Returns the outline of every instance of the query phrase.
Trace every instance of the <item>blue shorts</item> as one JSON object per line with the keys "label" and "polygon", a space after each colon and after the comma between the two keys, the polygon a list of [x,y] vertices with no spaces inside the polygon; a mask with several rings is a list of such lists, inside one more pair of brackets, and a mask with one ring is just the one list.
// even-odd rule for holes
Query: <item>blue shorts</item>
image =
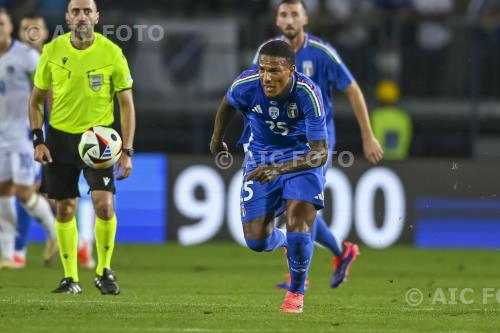
{"label": "blue shorts", "polygon": [[308,202],[312,204],[319,210],[324,207],[324,199],[323,192],[325,181],[323,167],[297,172],[285,174],[278,177],[273,181],[265,184],[262,184],[254,180],[250,181],[246,181],[247,175],[256,167],[252,166],[245,167],[240,199],[241,207],[241,218],[243,224],[256,218],[274,212],[278,216],[282,214],[286,208],[286,200],[296,200]]}

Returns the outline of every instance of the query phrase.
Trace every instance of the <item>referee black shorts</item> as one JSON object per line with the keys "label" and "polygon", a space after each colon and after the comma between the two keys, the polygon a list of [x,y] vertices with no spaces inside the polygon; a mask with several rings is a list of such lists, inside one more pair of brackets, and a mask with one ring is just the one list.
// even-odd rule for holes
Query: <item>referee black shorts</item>
{"label": "referee black shorts", "polygon": [[90,188],[90,191],[106,191],[115,193],[115,186],[113,174],[113,167],[102,169],[93,169],[87,166],[81,159],[78,152],[78,145],[82,134],[72,134],[61,131],[49,126],[46,137],[46,144],[51,154],[53,162],[48,164],[44,174],[45,180],[44,184],[50,199],[60,200],[78,197],[80,196],[78,184],[81,170],[83,170],[84,176]]}

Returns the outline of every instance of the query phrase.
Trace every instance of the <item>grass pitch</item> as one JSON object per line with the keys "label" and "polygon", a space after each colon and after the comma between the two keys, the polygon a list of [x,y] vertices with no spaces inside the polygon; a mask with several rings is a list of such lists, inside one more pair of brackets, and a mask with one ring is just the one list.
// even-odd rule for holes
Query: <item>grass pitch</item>
{"label": "grass pitch", "polygon": [[[274,285],[282,280],[286,265],[281,251],[268,254],[255,253],[231,243],[216,243],[186,248],[175,245],[159,246],[117,245],[113,262],[123,293],[118,296],[101,296],[93,284],[93,272],[80,270],[80,280],[85,292],[81,295],[54,295],[49,292],[57,286],[62,274],[61,267],[45,268],[41,265],[41,248],[38,244],[30,248],[28,268],[12,271],[0,270],[0,332],[203,332],[445,332],[498,332],[500,328],[500,266],[499,253],[494,251],[462,251],[418,250],[402,247],[378,251],[361,248],[362,255],[352,266],[349,280],[336,291],[327,287],[331,272],[331,257],[326,250],[316,249],[310,274],[311,288],[306,292],[304,313],[300,315],[277,313],[285,292],[274,289]],[[412,302],[418,302],[420,295],[411,288],[418,288],[423,296],[421,304],[415,306],[409,305],[406,296]]]}

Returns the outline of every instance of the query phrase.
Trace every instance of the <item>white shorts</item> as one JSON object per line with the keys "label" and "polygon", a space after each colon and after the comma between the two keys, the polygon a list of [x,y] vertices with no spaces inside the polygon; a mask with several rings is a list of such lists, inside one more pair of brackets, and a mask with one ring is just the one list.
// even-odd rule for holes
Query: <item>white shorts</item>
{"label": "white shorts", "polygon": [[34,161],[34,154],[33,150],[25,151],[12,152],[0,151],[0,183],[10,181],[17,185],[21,185],[30,186],[34,184],[36,175],[41,166],[38,163]]}

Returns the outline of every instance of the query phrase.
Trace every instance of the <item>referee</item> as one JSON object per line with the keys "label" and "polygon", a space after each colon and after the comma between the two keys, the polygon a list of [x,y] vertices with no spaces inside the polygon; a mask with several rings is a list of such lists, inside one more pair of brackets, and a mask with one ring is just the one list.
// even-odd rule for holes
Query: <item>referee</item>
{"label": "referee", "polygon": [[[91,169],[82,162],[78,153],[78,144],[82,133],[96,125],[110,126],[114,122],[113,111],[114,97],[116,93],[120,109],[123,152],[115,167],[115,171],[120,170],[117,180],[127,178],[132,171],[133,140],[135,128],[135,113],[131,88],[133,83],[126,59],[118,46],[94,30],[100,16],[94,0],[69,0],[66,20],[71,32],[56,38],[44,47],[35,75],[33,92],[30,101],[29,112],[35,150],[35,160],[47,166],[48,197],[56,200],[57,208],[55,227],[64,271],[64,276],[54,293],[78,294],[82,292],[79,282],[77,266],[77,250],[78,234],[75,215],[78,192],[78,179],[82,170],[90,187],[93,204],[96,216],[95,233],[98,262],[96,273],[95,284],[102,294],[116,295],[120,293],[115,274],[111,269],[111,262],[117,225],[113,196],[115,189],[113,168],[103,169]],[[43,105],[50,87],[53,92],[53,100],[46,140],[43,139]]]}

